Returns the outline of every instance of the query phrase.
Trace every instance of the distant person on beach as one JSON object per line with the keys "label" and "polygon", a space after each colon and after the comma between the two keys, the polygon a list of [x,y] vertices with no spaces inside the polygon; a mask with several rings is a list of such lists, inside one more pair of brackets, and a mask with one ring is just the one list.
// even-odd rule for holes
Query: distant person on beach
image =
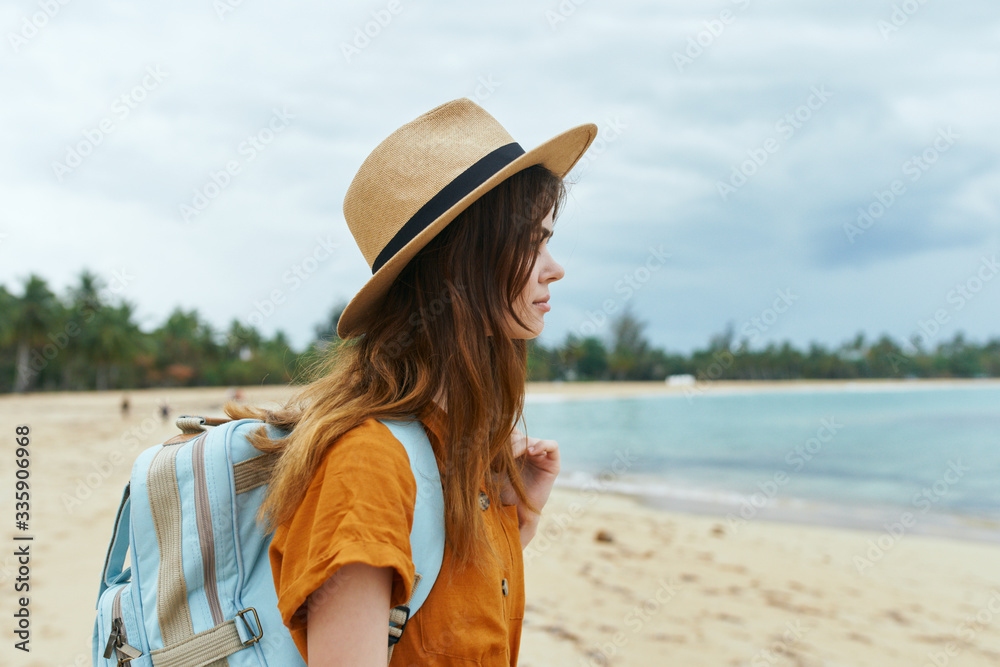
{"label": "distant person on beach", "polygon": [[120,408],[121,414],[123,418],[127,418],[129,414],[130,408],[130,404],[128,396],[124,395],[121,401]]}
{"label": "distant person on beach", "polygon": [[170,409],[169,405],[165,399],[160,401],[159,409],[162,421],[167,422],[170,416]]}
{"label": "distant person on beach", "polygon": [[[373,275],[342,312],[336,329],[344,344],[330,351],[313,379],[279,409],[271,410],[228,402],[224,409],[231,418],[259,418],[290,431],[287,437],[271,442],[261,430],[257,448],[281,454],[262,506],[273,534],[269,554],[281,616],[309,667],[340,665],[385,666],[388,657],[403,665],[517,665],[525,603],[522,551],[533,537],[561,464],[557,442],[528,437],[518,430],[525,393],[527,342],[542,333],[552,284],[565,274],[546,245],[565,198],[564,177],[596,138],[596,124],[575,126],[527,153],[490,114],[466,97],[442,105],[397,129],[366,158],[349,186],[344,203],[345,219]],[[407,419],[411,414],[421,421],[435,452],[445,499],[445,554],[441,570],[423,605],[407,622],[397,643],[388,640],[390,608],[405,604],[414,593],[415,569],[409,554],[416,488],[406,452],[380,419]],[[525,117],[536,118],[538,109],[524,110]]]}

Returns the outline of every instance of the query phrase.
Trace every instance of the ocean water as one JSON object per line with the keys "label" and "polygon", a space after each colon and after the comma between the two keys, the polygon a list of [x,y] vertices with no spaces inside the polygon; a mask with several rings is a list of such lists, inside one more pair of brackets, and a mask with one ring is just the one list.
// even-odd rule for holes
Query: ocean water
{"label": "ocean water", "polygon": [[1000,383],[985,382],[958,384],[903,383],[877,386],[849,382],[835,387],[717,391],[629,398],[583,398],[536,394],[526,397],[525,422],[529,435],[559,441],[562,465],[558,485],[628,493],[658,507],[724,516],[819,523],[878,529],[910,513],[913,532],[1000,541]]}

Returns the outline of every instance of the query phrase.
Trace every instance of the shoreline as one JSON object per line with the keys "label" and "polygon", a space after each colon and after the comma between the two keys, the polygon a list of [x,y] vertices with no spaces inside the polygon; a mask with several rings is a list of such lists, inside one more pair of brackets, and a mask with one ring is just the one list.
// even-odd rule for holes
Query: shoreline
{"label": "shoreline", "polygon": [[607,398],[676,395],[725,395],[739,393],[802,393],[836,391],[906,391],[954,388],[1000,388],[1000,378],[916,378],[911,379],[755,380],[721,380],[704,382],[700,381],[689,385],[670,385],[660,381],[638,382],[603,382],[599,381],[551,382],[531,382],[526,384],[526,402],[529,396],[559,397],[564,399],[585,398]]}
{"label": "shoreline", "polygon": [[[711,518],[732,524],[744,524],[753,522],[822,527],[879,534],[898,530],[902,522],[903,533],[944,539],[987,544],[1000,544],[1000,516],[985,516],[942,511],[922,512],[915,508],[885,504],[878,506],[821,501],[796,497],[785,497],[758,505],[751,500],[753,494],[745,495],[735,492],[713,494],[719,499],[653,493],[636,487],[627,480],[605,484],[594,478],[584,481],[586,475],[568,470],[568,475],[557,480],[554,488],[574,493],[592,493],[611,494],[658,512]],[[724,495],[729,496],[728,502],[720,498]]]}
{"label": "shoreline", "polygon": [[[633,501],[653,511],[725,520],[730,516],[739,516],[744,505],[748,505],[750,496],[737,491],[692,487],[683,489],[660,486],[665,483],[626,477],[607,483],[582,470],[563,470],[554,487],[571,493],[598,486],[600,494],[609,494]],[[885,532],[884,523],[894,523],[909,508],[892,505],[875,507],[793,497],[783,497],[752,508],[752,521],[786,525],[823,527],[877,534]],[[170,395],[172,412],[164,427],[170,430],[176,417],[185,413],[221,417],[227,387],[193,387],[189,388],[152,388],[125,390],[38,392],[0,395],[0,403],[44,399],[58,400],[82,399],[110,405],[116,410],[122,395],[130,395],[133,405],[151,403]],[[858,390],[865,391],[915,390],[950,388],[1000,388],[1000,378],[981,379],[723,381],[699,383],[705,394],[766,393]],[[558,400],[597,400],[681,395],[692,388],[652,382],[533,382],[526,385],[526,402]],[[993,517],[951,512],[931,512],[921,516],[907,532],[916,535],[988,544],[1000,544],[1000,515]],[[245,400],[270,407],[278,405],[296,389],[288,385],[239,386]]]}
{"label": "shoreline", "polygon": [[819,502],[798,498],[789,498],[780,503],[759,507],[750,505],[730,506],[693,501],[665,502],[661,499],[641,496],[632,496],[639,503],[654,510],[696,516],[704,516],[741,524],[757,521],[778,524],[823,527],[881,535],[898,533],[974,543],[1000,545],[1000,516],[994,518],[938,511],[923,513],[911,508],[886,506],[875,508],[865,506]]}
{"label": "shoreline", "polygon": [[[877,536],[896,526],[906,514],[913,515],[912,525],[904,527],[906,534],[984,544],[1000,544],[1000,513],[994,516],[944,511],[922,512],[913,507],[889,504],[876,506],[789,496],[769,500],[763,505],[750,505],[753,495],[731,490],[696,487],[679,488],[667,482],[626,476],[604,485],[589,472],[565,470],[557,481],[557,488],[579,490],[585,486],[605,486],[604,491],[628,498],[645,507],[658,511],[725,520],[731,516],[750,515],[750,520],[776,524],[823,527],[857,531]],[[894,392],[951,389],[1000,389],[1000,378],[967,379],[728,381],[705,382],[687,386],[669,386],[659,382],[637,383],[566,382],[530,383],[526,403],[674,396],[695,393],[699,397],[744,394],[799,394],[832,392]]]}

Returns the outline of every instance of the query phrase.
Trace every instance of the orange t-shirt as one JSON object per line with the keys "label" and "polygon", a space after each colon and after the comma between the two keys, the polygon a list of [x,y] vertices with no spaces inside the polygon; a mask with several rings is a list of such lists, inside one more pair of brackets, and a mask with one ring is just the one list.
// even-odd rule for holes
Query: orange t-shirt
{"label": "orange t-shirt", "polygon": [[[405,450],[384,425],[371,417],[339,438],[327,451],[292,519],[276,528],[269,551],[279,610],[303,658],[307,660],[306,608],[299,608],[340,566],[355,562],[394,569],[390,605],[405,604],[414,578],[409,538],[417,489]],[[489,537],[503,562],[489,565],[490,576],[484,577],[475,566],[457,570],[447,541],[440,575],[422,607],[410,618],[392,656],[391,666],[514,666],[517,662],[524,608],[523,564],[516,508],[492,498],[483,511]],[[434,403],[422,419],[442,473],[444,412]]]}

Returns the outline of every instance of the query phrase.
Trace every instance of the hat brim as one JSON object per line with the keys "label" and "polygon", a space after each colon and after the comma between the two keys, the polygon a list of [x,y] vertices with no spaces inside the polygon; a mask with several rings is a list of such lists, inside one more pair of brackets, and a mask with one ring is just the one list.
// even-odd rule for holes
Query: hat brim
{"label": "hat brim", "polygon": [[562,133],[520,156],[505,166],[442,214],[417,235],[379,269],[349,302],[340,316],[337,327],[337,334],[344,340],[364,333],[364,325],[373,317],[393,282],[410,260],[442,229],[480,197],[501,182],[517,172],[540,163],[561,178],[565,177],[580,159],[596,137],[598,127],[591,123],[578,126]]}

